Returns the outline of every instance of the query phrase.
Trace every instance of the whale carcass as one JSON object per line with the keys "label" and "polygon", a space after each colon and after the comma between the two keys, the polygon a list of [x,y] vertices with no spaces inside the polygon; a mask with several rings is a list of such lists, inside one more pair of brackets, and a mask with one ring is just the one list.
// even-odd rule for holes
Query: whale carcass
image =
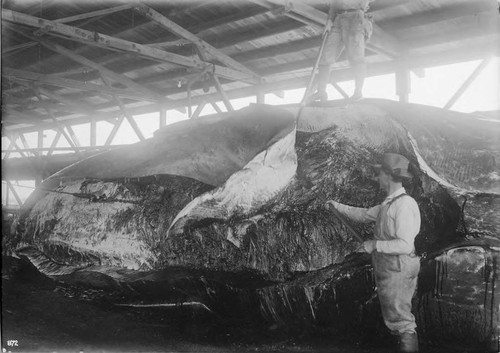
{"label": "whale carcass", "polygon": [[[327,198],[362,207],[374,205],[385,197],[378,191],[369,166],[387,152],[401,153],[410,159],[414,178],[405,187],[418,202],[422,216],[422,229],[416,240],[417,251],[423,258],[416,309],[421,330],[430,334],[438,327],[450,337],[464,337],[464,332],[475,341],[487,341],[499,333],[499,312],[494,290],[498,274],[500,210],[500,122],[429,107],[378,100],[365,100],[360,103],[305,107],[297,120],[299,107],[254,105],[242,110],[175,124],[157,132],[153,138],[127,147],[98,154],[64,169],[44,181],[23,206],[15,225],[16,231],[5,243],[8,250],[28,259],[43,273],[59,279],[83,278],[87,281],[103,276],[116,285],[122,283],[148,285],[148,293],[161,283],[163,296],[173,299],[180,293],[171,288],[184,286],[182,294],[186,300],[195,299],[222,310],[230,301],[235,307],[252,305],[267,320],[287,325],[298,322],[335,327],[362,324],[359,307],[370,307],[375,292],[368,257],[353,254],[359,243],[348,232],[345,225],[326,211],[323,206]],[[371,226],[352,224],[357,233],[366,239],[371,236]]]}

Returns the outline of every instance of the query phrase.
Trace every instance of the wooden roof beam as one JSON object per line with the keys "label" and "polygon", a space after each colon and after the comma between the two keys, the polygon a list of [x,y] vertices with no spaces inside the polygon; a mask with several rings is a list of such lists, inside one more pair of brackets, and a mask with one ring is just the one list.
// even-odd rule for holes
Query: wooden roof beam
{"label": "wooden roof beam", "polygon": [[[18,81],[21,86],[26,87],[47,97],[63,104],[63,106],[57,103],[53,103],[46,100],[40,101],[34,101],[30,99],[20,98],[13,96],[6,96],[3,100],[4,105],[8,106],[14,104],[21,105],[24,112],[31,110],[35,110],[39,108],[60,111],[85,115],[90,115],[99,114],[96,110],[75,100],[61,96],[32,82]],[[64,106],[69,106],[70,108],[64,108]]]}
{"label": "wooden roof beam", "polygon": [[475,1],[471,2],[460,3],[460,2],[437,8],[432,9],[415,14],[408,15],[386,20],[380,24],[385,28],[389,28],[393,29],[425,26],[429,24],[455,19],[468,16],[476,16],[486,12],[497,15],[498,9],[493,2],[483,1]]}
{"label": "wooden roof beam", "polygon": [[[431,39],[427,36],[413,39],[410,38],[406,39],[407,43],[413,50],[417,50],[423,47],[429,47],[441,45],[444,43],[450,44],[452,42],[464,42],[464,41],[479,37],[488,38],[500,38],[500,23],[498,14],[492,13],[481,13],[483,14],[470,15],[471,23],[463,26],[461,31],[451,30],[443,31],[435,34]],[[499,45],[495,45],[493,49],[499,49]]]}
{"label": "wooden roof beam", "polygon": [[246,73],[229,68],[204,62],[196,59],[183,56],[137,43],[132,42],[96,32],[89,31],[59,23],[28,15],[14,11],[2,9],[2,18],[4,21],[42,29],[50,34],[63,37],[71,40],[111,50],[134,53],[139,56],[150,60],[162,62],[168,62],[179,66],[201,70],[207,65],[212,65],[214,72],[220,76],[230,80],[243,81],[248,81],[252,83],[257,83],[258,79],[252,77]]}
{"label": "wooden roof beam", "polygon": [[[50,109],[71,114],[91,115],[95,113],[95,111],[90,109],[85,108],[84,110],[82,106],[72,106],[72,105],[56,103],[48,100],[40,101],[35,102],[30,99],[28,104],[27,101],[28,100],[15,97],[5,97],[2,103],[3,106],[15,109],[21,109],[22,107],[22,112],[27,113],[31,111],[35,112],[39,109]],[[14,105],[20,105],[19,108],[14,107]],[[43,95],[48,97],[47,95],[42,93]]]}
{"label": "wooden roof beam", "polygon": [[[267,12],[267,10],[257,6],[249,9],[248,11],[244,11],[226,16],[218,18],[212,21],[197,23],[187,28],[190,32],[195,33],[213,28],[213,27],[243,20]],[[120,31],[113,34],[116,37],[126,37],[135,31],[142,29],[140,28],[149,26],[154,22],[148,22],[135,26],[132,28]],[[123,53],[114,53],[107,56],[104,62],[100,60],[94,60],[102,65],[117,58],[123,59]],[[177,42],[170,42],[165,39],[161,39],[160,41],[147,44],[145,45],[161,48],[163,46],[171,44],[173,45]],[[37,65],[50,66],[49,58],[41,61],[41,63],[37,63]],[[73,52],[77,53],[81,53],[89,47],[80,47]],[[173,41],[174,36],[170,35]],[[130,3],[129,7],[134,6]],[[72,72],[68,72],[67,74],[72,74]],[[67,73],[59,73],[64,75]],[[194,7],[190,7],[191,10]],[[175,16],[178,13],[174,13]],[[129,53],[128,55],[134,55]]]}
{"label": "wooden roof beam", "polygon": [[141,101],[155,101],[155,99],[150,96],[140,94],[132,91],[108,87],[88,82],[84,82],[63,78],[55,77],[51,75],[36,73],[4,67],[2,70],[2,76],[17,81],[32,81],[43,84],[61,87],[63,87],[86,91],[95,91],[104,94],[110,95],[115,94],[119,96]]}
{"label": "wooden roof beam", "polygon": [[[67,17],[54,20],[54,22],[61,23],[68,23],[90,18],[103,16],[109,14],[121,11],[132,7],[132,4],[125,4],[127,5],[122,5],[105,9],[99,10],[77,15]],[[2,48],[2,54],[7,54],[11,52],[33,46],[39,42],[33,41],[31,42],[25,43],[18,45],[6,48]],[[40,32],[37,33],[40,34]]]}
{"label": "wooden roof beam", "polygon": [[[145,138],[136,122],[131,114],[129,114],[121,99],[115,95],[113,95],[113,99],[114,99],[123,115],[124,115],[134,131],[139,139],[139,140],[143,141]],[[104,83],[108,86],[112,85],[111,84],[110,80],[105,75],[101,75],[101,77]]]}
{"label": "wooden roof beam", "polygon": [[155,10],[143,4],[133,7],[137,12],[153,21],[172,33],[193,43],[198,49],[203,51],[227,66],[246,73],[257,78],[260,78],[257,74],[245,66],[230,57],[182,27]]}
{"label": "wooden roof beam", "polygon": [[447,102],[443,107],[443,109],[450,109],[463,94],[467,89],[470,85],[484,69],[488,65],[492,58],[493,57],[489,57],[481,61],[481,62],[459,88]]}
{"label": "wooden roof beam", "polygon": [[33,116],[16,110],[11,108],[7,108],[3,107],[2,122],[6,122],[16,124],[20,123],[25,124],[36,125],[41,123],[45,119],[50,119],[50,117],[46,116],[38,118],[33,117]]}
{"label": "wooden roof beam", "polygon": [[157,101],[168,100],[156,92],[142,85],[137,83],[124,75],[117,73],[78,54],[76,54],[60,45],[51,42],[46,40],[40,40],[40,43],[46,47],[79,63],[83,65],[91,68],[96,70],[110,78],[126,86],[130,89],[135,90],[144,94],[152,97],[152,100],[159,100]]}
{"label": "wooden roof beam", "polygon": [[[409,69],[435,66],[484,58],[488,56],[496,53],[495,45],[497,41],[492,41],[480,43],[466,48],[459,48],[443,53],[437,53],[422,55],[417,55],[388,62],[368,64],[368,72],[367,77],[378,75],[393,73],[396,66],[401,65],[406,65]],[[310,76],[305,76],[273,82],[265,83],[261,85],[245,87],[226,91],[229,98],[234,99],[255,95],[259,91],[267,93],[285,89],[291,89],[304,87],[308,82]],[[186,106],[188,100],[185,98],[174,101],[176,103],[161,107],[159,104],[151,104],[139,107],[134,107],[128,108],[129,114],[136,115],[158,112],[161,108],[172,109],[179,107]],[[48,129],[53,128],[53,123],[48,122],[35,127],[6,127],[2,133],[21,133],[37,131],[41,128]],[[341,81],[352,79],[352,69],[347,68],[334,71],[334,75],[336,81]],[[197,104],[203,100],[211,100],[220,101],[221,99],[219,92],[214,94],[192,96],[192,104]],[[76,118],[63,121],[74,125],[88,122],[88,118]],[[115,111],[113,115],[107,113],[103,113],[95,117],[96,120],[105,120],[117,115]],[[312,67],[313,59],[308,62],[304,62],[299,66],[302,68],[308,68]]]}
{"label": "wooden roof beam", "polygon": [[98,112],[92,108],[90,104],[82,104],[76,101],[66,97],[64,97],[49,90],[42,87],[37,87],[37,90],[43,95],[49,98],[57,101],[72,108],[77,110],[77,112],[81,114],[92,115]]}
{"label": "wooden roof beam", "polygon": [[[267,9],[263,9],[260,7],[256,7],[250,9],[246,11],[241,12],[232,14],[218,18],[212,21],[202,22],[196,24],[192,26],[185,28],[192,33],[196,33],[197,34],[206,30],[222,25],[226,25],[233,22],[237,22],[243,20],[268,12]],[[151,46],[158,47],[160,48],[166,46],[173,46],[181,44],[181,42],[186,41],[183,39],[170,40],[166,39],[160,39],[162,40],[152,43],[146,45]]]}

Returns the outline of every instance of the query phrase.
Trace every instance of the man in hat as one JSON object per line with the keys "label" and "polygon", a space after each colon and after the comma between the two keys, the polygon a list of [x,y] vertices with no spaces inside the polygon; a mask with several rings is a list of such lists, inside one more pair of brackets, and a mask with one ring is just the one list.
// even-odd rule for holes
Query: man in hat
{"label": "man in hat", "polygon": [[416,331],[415,317],[411,312],[411,302],[416,286],[417,278],[420,268],[420,261],[415,253],[414,240],[420,229],[420,213],[416,201],[406,193],[402,185],[403,179],[412,177],[408,171],[409,160],[401,155],[388,152],[384,155],[382,165],[374,165],[377,175],[378,186],[388,194],[381,204],[367,209],[348,206],[331,200],[326,202],[327,209],[333,207],[343,215],[355,221],[368,223],[375,222],[374,236],[375,240],[364,241],[360,250],[371,254],[378,296],[384,321],[390,332],[398,337],[398,346],[399,352],[418,352],[418,341]]}
{"label": "man in hat", "polygon": [[358,100],[362,98],[362,92],[364,81],[366,74],[365,51],[365,44],[371,36],[373,29],[372,18],[366,14],[369,7],[369,3],[375,0],[330,0],[329,20],[332,26],[327,39],[322,57],[320,59],[317,86],[317,91],[310,97],[309,101],[319,100],[323,101],[327,99],[326,87],[330,79],[330,68],[331,64],[335,63],[343,48],[345,47],[348,60],[354,71],[355,79],[355,90],[350,100]]}

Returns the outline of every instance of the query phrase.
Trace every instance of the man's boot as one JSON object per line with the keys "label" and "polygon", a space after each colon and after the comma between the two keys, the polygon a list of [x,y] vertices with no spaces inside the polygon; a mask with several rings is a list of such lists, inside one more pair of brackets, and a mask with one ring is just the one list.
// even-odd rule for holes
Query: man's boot
{"label": "man's boot", "polygon": [[361,100],[363,98],[362,94],[367,68],[365,63],[355,63],[357,64],[353,64],[353,66],[355,77],[355,90],[353,94],[350,98],[350,100],[355,101]]}
{"label": "man's boot", "polygon": [[417,353],[419,350],[418,341],[418,337],[416,332],[411,333],[407,332],[406,332],[399,334],[398,345],[398,352],[401,353]]}

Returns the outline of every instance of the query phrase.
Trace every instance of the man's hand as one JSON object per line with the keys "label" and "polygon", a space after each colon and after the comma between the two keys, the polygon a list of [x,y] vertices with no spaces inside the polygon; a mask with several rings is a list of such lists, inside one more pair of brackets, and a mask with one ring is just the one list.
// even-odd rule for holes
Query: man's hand
{"label": "man's hand", "polygon": [[328,18],[323,31],[323,37],[327,32],[331,31],[332,25],[333,27],[333,22],[331,18]]}
{"label": "man's hand", "polygon": [[338,202],[332,200],[328,200],[327,202],[326,200],[325,207],[327,210],[331,210],[333,208],[337,208]]}
{"label": "man's hand", "polygon": [[376,250],[376,241],[374,240],[369,240],[364,242],[363,241],[363,245],[364,251],[370,254],[374,251]]}

